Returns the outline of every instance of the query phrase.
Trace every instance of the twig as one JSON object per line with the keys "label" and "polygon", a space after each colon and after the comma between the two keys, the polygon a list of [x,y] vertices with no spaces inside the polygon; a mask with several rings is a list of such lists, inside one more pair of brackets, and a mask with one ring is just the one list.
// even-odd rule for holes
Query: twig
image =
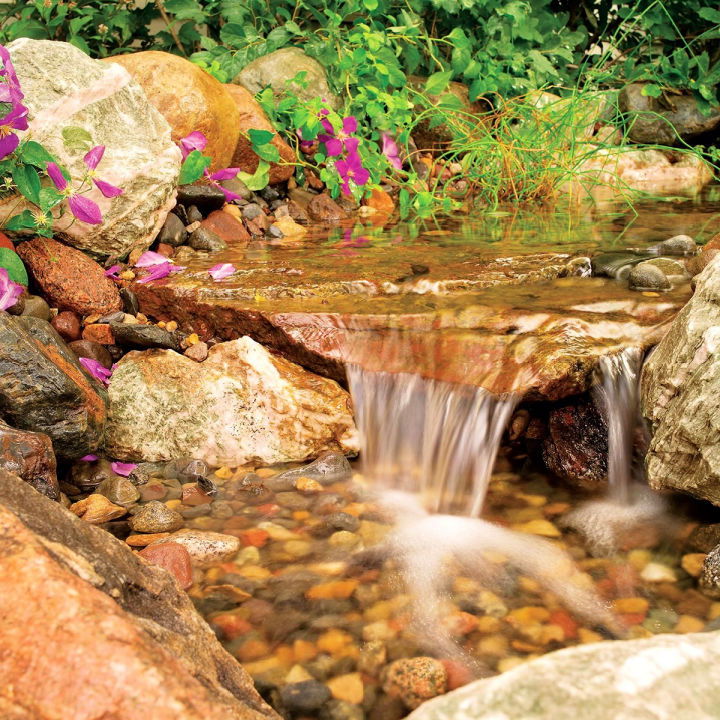
{"label": "twig", "polygon": [[176,31],[164,6],[164,0],[155,0],[155,4],[159,11],[177,47],[183,56],[188,57]]}

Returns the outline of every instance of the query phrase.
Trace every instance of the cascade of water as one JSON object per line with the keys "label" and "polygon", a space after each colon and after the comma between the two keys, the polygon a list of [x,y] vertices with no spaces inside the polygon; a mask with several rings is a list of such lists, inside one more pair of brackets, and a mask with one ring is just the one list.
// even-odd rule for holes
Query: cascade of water
{"label": "cascade of water", "polygon": [[356,365],[348,367],[349,384],[355,407],[356,420],[361,437],[361,456],[365,474],[376,482],[380,488],[419,493],[427,509],[433,512],[452,512],[477,517],[481,512],[490,476],[502,435],[516,402],[515,396],[498,397],[480,388],[462,386],[405,373],[371,372]]}
{"label": "cascade of water", "polygon": [[595,398],[603,411],[608,430],[608,478],[610,499],[620,504],[629,504],[631,500],[630,491],[633,444],[634,432],[638,422],[639,394],[639,377],[642,364],[643,354],[640,348],[629,347],[616,354],[600,357],[598,369],[599,382],[595,387]]}

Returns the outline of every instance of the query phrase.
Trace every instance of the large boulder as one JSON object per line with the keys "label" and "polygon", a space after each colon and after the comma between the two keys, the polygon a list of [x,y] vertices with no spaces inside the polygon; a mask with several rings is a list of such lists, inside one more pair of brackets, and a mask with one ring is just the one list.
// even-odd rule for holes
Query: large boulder
{"label": "large boulder", "polygon": [[115,720],[279,720],[276,714],[259,697],[241,666],[221,647],[212,631],[196,612],[190,600],[167,571],[140,559],[124,544],[105,531],[88,524],[42,496],[16,478],[0,470],[0,675],[0,717],[27,720],[111,718]]}
{"label": "large boulder", "polygon": [[64,310],[70,310],[82,315],[98,314],[103,315],[118,311],[123,307],[119,291],[113,281],[105,276],[103,268],[81,251],[48,238],[36,238],[18,245],[17,251],[28,269],[31,276],[51,305]]}
{"label": "large boulder", "polygon": [[646,362],[642,374],[642,411],[651,424],[652,438],[646,458],[648,479],[652,487],[680,490],[720,505],[720,409],[717,400],[720,389],[720,257],[715,257],[697,278],[695,294],[673,322],[668,332]]}
{"label": "large boulder", "polygon": [[239,136],[240,127],[239,114],[234,101],[223,84],[192,62],[173,54],[157,51],[147,51],[111,57],[110,62],[121,64],[145,92],[149,101],[166,119],[172,129],[172,139],[176,142],[194,131],[201,131],[208,140],[204,153],[212,159],[211,170],[217,170],[231,166],[231,162]]}
{"label": "large boulder", "polygon": [[551,653],[515,668],[499,676],[474,682],[424,704],[409,716],[407,720],[578,720],[640,720],[675,720],[679,718],[706,720],[716,718],[720,700],[720,679],[714,669],[720,658],[720,632],[684,635],[665,634],[642,640],[606,642],[575,647]]}
{"label": "large boulder", "polygon": [[297,162],[297,157],[291,147],[280,137],[260,106],[251,93],[245,88],[239,85],[229,84],[225,86],[235,102],[239,111],[240,121],[240,133],[237,145],[230,164],[234,167],[239,167],[243,172],[254,173],[259,163],[259,158],[253,150],[247,132],[252,129],[267,131],[274,134],[272,144],[277,148],[282,162],[287,164],[272,163],[269,172],[269,184],[273,185],[287,180],[293,175],[295,168],[293,164]]}
{"label": "large boulder", "polygon": [[704,134],[712,131],[720,125],[720,107],[713,108],[709,114],[704,114],[700,109],[696,100],[692,95],[664,93],[657,98],[644,95],[643,90],[647,86],[643,83],[632,83],[623,88],[619,96],[619,109],[624,113],[628,127],[627,134],[630,139],[638,143],[673,146],[685,144]]}
{"label": "large boulder", "polygon": [[[246,65],[233,79],[233,83],[241,85],[254,94],[269,86],[277,93],[291,92],[304,102],[318,98],[326,100],[329,106],[336,109],[340,106],[340,99],[331,92],[326,73],[321,64],[309,56],[299,48],[290,47],[281,49],[260,57]],[[302,84],[291,82],[302,72]]]}
{"label": "large boulder", "polygon": [[93,60],[71,44],[23,38],[11,43],[8,47],[25,95],[25,102],[29,110],[29,134],[44,145],[77,180],[87,172],[82,157],[91,146],[105,145],[105,154],[98,168],[99,177],[123,189],[123,195],[109,200],[94,188],[86,195],[99,204],[103,214],[103,223],[93,226],[76,220],[67,212],[53,226],[70,244],[97,256],[125,256],[134,248],[147,248],[159,231],[169,211],[173,207],[181,159],[180,151],[171,140],[169,125],[148,101],[142,89],[121,66]]}
{"label": "large boulder", "polygon": [[104,392],[83,370],[76,358],[49,323],[36,318],[14,318],[0,311],[0,414],[14,426],[21,429],[44,433],[50,437],[55,451],[59,456],[73,458],[82,456],[97,449],[101,442],[106,416]]}
{"label": "large boulder", "polygon": [[235,466],[252,462],[264,464],[307,460],[331,448],[354,454],[358,449],[348,393],[334,381],[319,377],[284,359],[276,357],[248,337],[215,345],[202,364],[169,350],[153,350],[143,353],[131,352],[120,361],[113,375],[109,389],[110,405],[105,447],[110,456],[126,460],[161,461],[187,456],[204,460],[210,464]]}

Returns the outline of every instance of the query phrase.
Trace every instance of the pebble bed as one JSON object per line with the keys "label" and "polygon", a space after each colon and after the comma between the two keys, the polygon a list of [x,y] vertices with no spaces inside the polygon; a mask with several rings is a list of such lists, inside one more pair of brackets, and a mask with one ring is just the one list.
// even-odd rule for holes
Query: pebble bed
{"label": "pebble bed", "polygon": [[[184,582],[182,567],[174,572],[228,651],[244,665],[264,697],[285,718],[331,720],[396,720],[429,698],[465,684],[477,675],[455,657],[434,656],[412,628],[413,599],[406,593],[395,559],[371,552],[393,528],[389,514],[379,506],[360,474],[337,454],[320,465],[214,469],[198,482],[198,461],[140,466],[128,479],[108,472],[103,461],[76,465],[69,483],[63,487],[74,512],[118,535],[150,560],[170,541],[185,546],[193,562]],[[593,589],[617,618],[625,638],[647,637],[659,633],[686,633],[720,628],[720,604],[696,587],[708,544],[690,506],[684,506],[671,526],[646,524],[622,536],[620,551],[608,557],[593,557],[580,534],[563,528],[562,517],[578,503],[577,493],[538,473],[514,473],[500,461],[492,478],[484,516],[497,524],[541,537],[568,551],[580,572],[571,580]],[[534,579],[510,572],[513,586],[500,592],[462,574],[459,566],[449,587],[441,621],[462,649],[488,674],[501,673],[548,651],[609,638],[605,628],[582,623]],[[507,559],[498,554],[488,560],[502,565]],[[87,495],[94,481],[104,477],[103,482]]]}

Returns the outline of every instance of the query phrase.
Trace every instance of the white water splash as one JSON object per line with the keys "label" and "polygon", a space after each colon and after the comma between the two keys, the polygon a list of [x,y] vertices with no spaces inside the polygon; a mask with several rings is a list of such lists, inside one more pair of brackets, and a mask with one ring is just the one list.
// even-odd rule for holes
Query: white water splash
{"label": "white water splash", "polygon": [[517,400],[514,396],[498,397],[479,387],[462,386],[405,373],[369,372],[356,365],[348,367],[348,377],[361,439],[361,456],[364,475],[376,482],[380,488],[419,493],[427,509],[433,512],[457,512],[477,518],[482,509],[491,472],[503,433]]}

